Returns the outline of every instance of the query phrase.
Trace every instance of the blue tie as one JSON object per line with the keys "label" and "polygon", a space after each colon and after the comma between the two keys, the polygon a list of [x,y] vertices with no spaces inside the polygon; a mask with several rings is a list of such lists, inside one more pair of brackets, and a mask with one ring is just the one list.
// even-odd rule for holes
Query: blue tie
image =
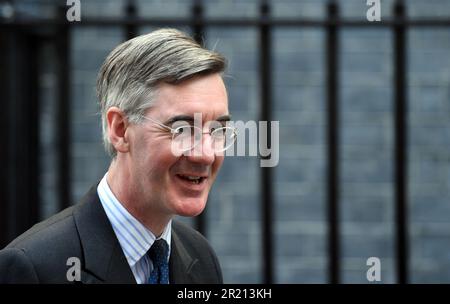
{"label": "blue tie", "polygon": [[153,269],[150,275],[148,282],[150,284],[169,284],[169,278],[168,255],[168,245],[164,239],[160,239],[155,241],[148,252],[148,254],[153,264]]}

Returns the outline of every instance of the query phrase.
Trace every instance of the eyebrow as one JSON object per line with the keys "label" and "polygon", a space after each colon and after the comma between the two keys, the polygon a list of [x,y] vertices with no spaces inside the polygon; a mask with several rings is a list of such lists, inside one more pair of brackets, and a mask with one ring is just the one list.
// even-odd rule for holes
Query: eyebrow
{"label": "eyebrow", "polygon": [[183,121],[192,122],[194,121],[194,117],[189,115],[177,115],[170,118],[166,121],[165,120],[164,124],[169,125],[170,125],[178,121]]}
{"label": "eyebrow", "polygon": [[[168,119],[164,124],[169,125],[170,125],[178,121],[194,122],[194,117],[189,115],[177,115]],[[231,119],[231,115],[227,114],[228,115],[223,115],[215,119],[215,121],[230,121]]]}
{"label": "eyebrow", "polygon": [[227,114],[228,115],[223,115],[215,119],[217,121],[230,121],[231,119],[231,115]]}

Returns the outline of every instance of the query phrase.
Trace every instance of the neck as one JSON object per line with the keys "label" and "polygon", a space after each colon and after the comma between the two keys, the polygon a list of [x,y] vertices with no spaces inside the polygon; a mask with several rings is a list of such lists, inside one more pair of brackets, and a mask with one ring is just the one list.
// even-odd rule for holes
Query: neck
{"label": "neck", "polygon": [[128,212],[154,234],[157,238],[161,236],[165,228],[173,216],[158,211],[150,200],[142,199],[146,196],[139,191],[139,187],[130,171],[126,169],[126,166],[121,166],[120,160],[116,159],[112,161],[107,174],[107,183],[112,192],[117,199]]}

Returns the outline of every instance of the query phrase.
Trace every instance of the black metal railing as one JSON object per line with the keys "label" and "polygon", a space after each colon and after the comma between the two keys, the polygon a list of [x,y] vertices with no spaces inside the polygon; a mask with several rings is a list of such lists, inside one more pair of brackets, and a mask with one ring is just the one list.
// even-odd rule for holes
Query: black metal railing
{"label": "black metal railing", "polygon": [[[19,233],[35,223],[38,218],[36,211],[39,200],[36,171],[38,150],[35,133],[25,130],[30,127],[38,129],[39,123],[36,115],[27,122],[26,127],[19,127],[12,114],[31,110],[27,104],[16,104],[17,99],[26,100],[27,96],[18,96],[24,85],[33,88],[37,79],[37,69],[26,70],[32,74],[25,83],[11,68],[10,60],[15,60],[14,48],[24,47],[19,37],[33,37],[36,44],[43,35],[57,46],[59,100],[57,113],[58,187],[58,198],[61,209],[70,203],[70,131],[69,127],[70,91],[70,32],[73,27],[96,27],[123,26],[125,33],[124,38],[128,39],[135,36],[139,27],[147,25],[160,26],[190,26],[197,41],[202,42],[207,26],[236,27],[255,27],[259,29],[259,52],[261,105],[260,120],[272,121],[272,64],[271,60],[272,46],[272,31],[274,27],[293,27],[297,28],[314,27],[322,28],[326,33],[327,133],[327,190],[328,252],[328,280],[332,283],[340,283],[340,248],[339,205],[340,190],[339,167],[339,78],[339,30],[347,27],[388,28],[393,31],[394,98],[395,154],[395,207],[396,267],[397,283],[408,283],[408,268],[407,168],[407,96],[406,92],[407,58],[406,40],[408,29],[414,27],[450,27],[450,19],[428,19],[412,20],[406,17],[403,1],[395,1],[393,19],[384,18],[379,22],[369,22],[365,20],[349,20],[340,18],[338,4],[329,0],[326,20],[300,18],[272,19],[270,1],[261,0],[259,16],[254,18],[217,18],[211,19],[204,17],[202,0],[194,0],[191,17],[183,18],[148,18],[136,16],[137,7],[133,1],[127,1],[124,17],[114,17],[82,18],[82,22],[68,23],[65,18],[53,19],[19,18],[0,21],[1,58],[1,89],[5,97],[4,108],[7,112],[1,112],[2,129],[10,146],[7,150],[0,148],[1,159],[11,161],[0,174],[0,199],[0,245],[4,245]],[[273,246],[274,242],[273,221],[274,217],[273,172],[272,168],[261,168],[261,227],[263,257],[261,266],[263,283],[275,283]],[[197,221],[197,228],[204,234],[207,230],[205,218],[203,214]],[[15,138],[28,142],[23,153]],[[52,35],[36,31],[36,27],[54,30]],[[29,168],[23,166],[16,168],[14,164],[22,161],[32,164]],[[33,109],[37,112],[38,100],[33,96]],[[31,210],[25,218],[19,210]],[[29,195],[18,195],[25,190]]]}
{"label": "black metal railing", "polygon": [[328,4],[328,19],[330,23],[326,28],[327,37],[326,42],[326,51],[327,99],[327,140],[328,144],[327,155],[328,172],[327,179],[327,200],[328,206],[327,210],[328,230],[329,270],[329,283],[337,283],[340,281],[339,277],[340,273],[339,220],[339,173],[339,132],[338,128],[339,124],[338,75],[338,61],[339,51],[337,27],[338,16],[338,6],[334,3]]}

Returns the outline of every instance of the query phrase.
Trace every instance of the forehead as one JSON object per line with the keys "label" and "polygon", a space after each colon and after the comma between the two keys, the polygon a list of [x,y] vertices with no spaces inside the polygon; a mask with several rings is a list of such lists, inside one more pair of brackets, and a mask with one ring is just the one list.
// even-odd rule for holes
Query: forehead
{"label": "forehead", "polygon": [[228,113],[228,101],[226,89],[220,74],[212,74],[205,76],[197,76],[191,79],[185,81],[179,84],[173,84],[163,83],[159,85],[154,103],[154,105],[151,109],[154,115],[162,116],[159,118],[167,118],[173,115],[182,115],[180,114],[192,115],[196,113],[201,113],[211,119]]}

